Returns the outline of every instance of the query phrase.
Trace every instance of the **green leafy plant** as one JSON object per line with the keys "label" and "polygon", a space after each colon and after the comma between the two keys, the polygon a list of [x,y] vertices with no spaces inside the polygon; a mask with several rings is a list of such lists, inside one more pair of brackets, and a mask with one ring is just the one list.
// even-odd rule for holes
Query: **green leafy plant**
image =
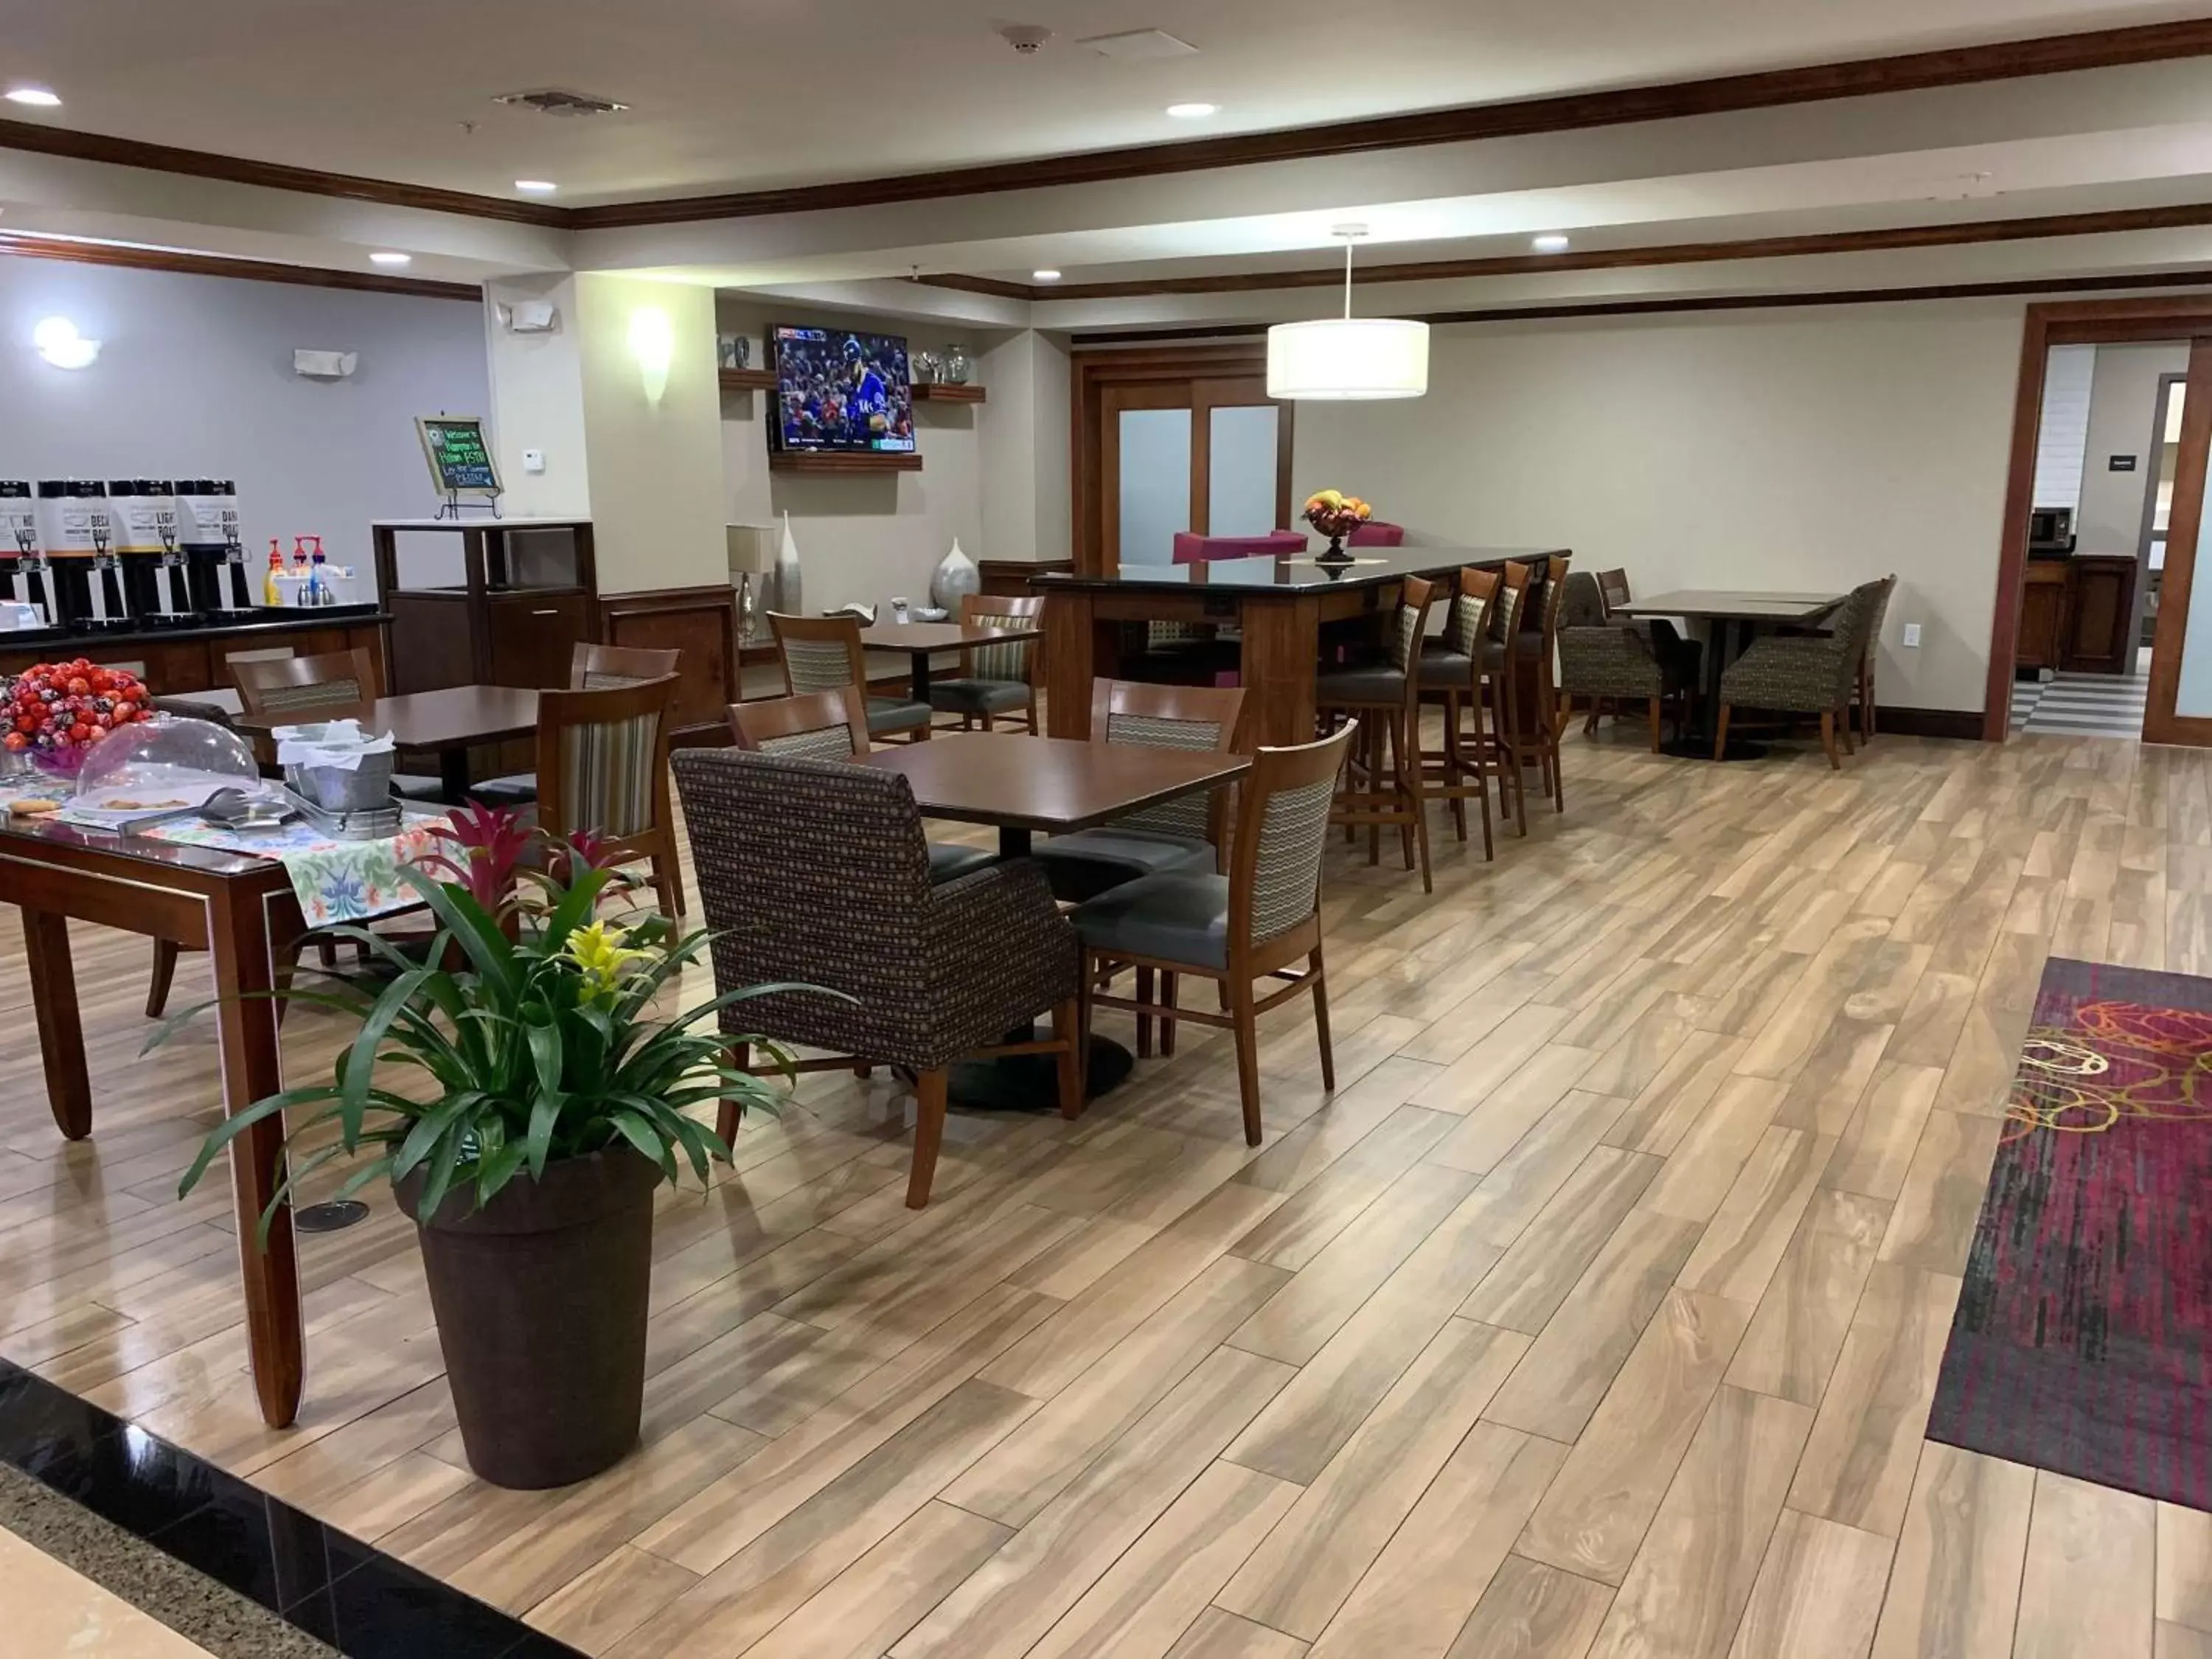
{"label": "green leafy plant", "polygon": [[[550,1164],[628,1144],[677,1183],[684,1162],[704,1183],[710,1158],[730,1155],[720,1138],[686,1110],[728,1100],[774,1114],[783,1092],[769,1081],[732,1067],[716,1018],[722,1008],[772,992],[814,988],[769,984],[723,992],[667,1020],[651,1017],[650,1006],[683,967],[700,961],[713,936],[703,929],[684,934],[657,914],[626,929],[598,915],[602,901],[623,878],[590,862],[600,848],[581,836],[556,848],[550,872],[523,863],[532,840],[510,813],[480,808],[455,817],[454,857],[436,861],[454,880],[414,867],[403,872],[440,925],[419,957],[365,927],[331,928],[374,953],[386,976],[329,975],[329,988],[290,990],[290,1000],[354,1016],[360,1029],[335,1061],[331,1082],[275,1093],[227,1120],[208,1136],[179,1189],[188,1194],[234,1136],[275,1113],[315,1108],[290,1124],[287,1146],[336,1126],[337,1138],[295,1158],[261,1222],[264,1239],[276,1211],[306,1180],[334,1158],[374,1153],[337,1190],[342,1198],[384,1176],[398,1182],[422,1171],[419,1215],[431,1216],[456,1188],[479,1208],[520,1176],[542,1176]],[[390,1085],[394,1067],[428,1077],[420,1098]],[[155,1048],[199,1008],[173,1016],[146,1046]],[[790,1062],[772,1042],[746,1037],[783,1067]]]}

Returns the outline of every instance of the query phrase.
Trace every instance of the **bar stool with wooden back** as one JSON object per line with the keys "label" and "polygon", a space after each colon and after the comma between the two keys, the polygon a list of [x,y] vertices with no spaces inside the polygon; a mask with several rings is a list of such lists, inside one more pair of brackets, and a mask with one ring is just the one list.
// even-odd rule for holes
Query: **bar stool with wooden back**
{"label": "bar stool with wooden back", "polygon": [[[580,690],[606,690],[635,685],[678,673],[681,654],[680,649],[623,647],[580,641],[572,650],[569,689]],[[503,775],[471,785],[470,797],[497,805],[520,807],[537,800],[537,774],[533,771]]]}
{"label": "bar stool with wooden back", "polygon": [[[931,684],[929,702],[935,711],[960,716],[960,730],[970,729],[978,720],[986,732],[992,730],[995,716],[1025,715],[1028,734],[1038,735],[1036,708],[1036,640],[1026,639],[962,647],[957,676]],[[1009,597],[968,594],[962,597],[961,623],[969,628],[1034,626],[1043,611],[1042,595]]]}
{"label": "bar stool with wooden back", "polygon": [[1560,738],[1565,718],[1560,710],[1557,665],[1558,628],[1571,557],[1554,555],[1546,561],[1535,647],[1534,676],[1536,702],[1534,740],[1541,781],[1557,811],[1565,811]]}
{"label": "bar stool with wooden back", "polygon": [[[1228,873],[1155,875],[1116,888],[1073,910],[1071,917],[1084,944],[1082,1028],[1087,1031],[1091,1008],[1109,1007],[1172,1023],[1187,1019],[1233,1031],[1245,1139],[1256,1146],[1262,1136],[1255,1018],[1301,993],[1311,993],[1324,1089],[1334,1090],[1319,905],[1320,873],[1331,807],[1358,724],[1352,721],[1321,741],[1293,747],[1258,749],[1241,792]],[[1152,969],[1165,976],[1194,974],[1223,984],[1226,1013],[1098,994],[1092,987],[1098,972],[1125,965]],[[1255,995],[1255,982],[1267,977],[1288,982],[1264,997]],[[1304,971],[1290,970],[1303,957]]]}
{"label": "bar stool with wooden back", "polygon": [[548,690],[538,694],[538,826],[557,843],[575,833],[589,833],[606,843],[611,861],[650,860],[653,886],[663,912],[672,918],[684,911],[684,899],[672,827],[669,774],[669,732],[678,679],[670,676],[632,684],[588,690]]}
{"label": "bar stool with wooden back", "polygon": [[1478,750],[1483,762],[1498,775],[1501,812],[1514,823],[1517,835],[1527,835],[1525,784],[1526,741],[1522,714],[1522,626],[1533,573],[1529,565],[1509,560],[1499,569],[1500,584],[1484,641],[1477,682],[1488,703],[1487,731]]}
{"label": "bar stool with wooden back", "polygon": [[[730,704],[726,713],[736,747],[746,751],[827,761],[849,761],[871,750],[860,695],[849,685],[829,691]],[[931,841],[926,844],[932,883],[949,881],[995,862],[995,854],[990,848]]]}
{"label": "bar stool with wooden back", "polygon": [[[1492,614],[1504,583],[1497,570],[1468,567],[1459,571],[1441,640],[1425,642],[1419,665],[1423,698],[1441,697],[1445,706],[1442,749],[1421,751],[1418,779],[1423,799],[1437,799],[1449,802],[1457,840],[1467,840],[1465,801],[1471,794],[1480,801],[1483,853],[1486,861],[1495,856],[1487,781],[1489,766],[1483,714],[1482,678]],[[1472,719],[1472,732],[1464,730],[1467,719]]]}
{"label": "bar stool with wooden back", "polygon": [[782,659],[787,692],[793,695],[853,686],[863,696],[868,731],[872,738],[903,736],[908,742],[927,740],[933,711],[927,702],[868,696],[865,655],[859,618],[850,614],[817,617],[769,612],[769,619]]}
{"label": "bar stool with wooden back", "polygon": [[1331,811],[1332,823],[1370,827],[1370,863],[1377,862],[1376,830],[1386,825],[1398,826],[1406,867],[1420,871],[1425,893],[1433,890],[1425,811],[1420,793],[1419,739],[1420,682],[1418,661],[1437,584],[1410,575],[1405,579],[1386,632],[1386,655],[1379,664],[1322,672],[1316,681],[1316,702],[1325,720],[1339,714],[1363,716],[1367,741],[1347,769],[1343,788]]}

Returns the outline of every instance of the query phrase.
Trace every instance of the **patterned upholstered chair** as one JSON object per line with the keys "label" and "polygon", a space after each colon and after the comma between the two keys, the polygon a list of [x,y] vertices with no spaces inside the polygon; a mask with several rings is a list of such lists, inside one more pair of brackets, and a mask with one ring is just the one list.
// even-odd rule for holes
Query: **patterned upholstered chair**
{"label": "patterned upholstered chair", "polygon": [[[1000,862],[946,884],[930,882],[921,818],[908,780],[895,773],[787,755],[688,748],[674,760],[719,989],[773,982],[817,985],[830,992],[776,992],[724,1008],[719,1015],[724,1033],[831,1051],[833,1057],[800,1060],[801,1070],[851,1069],[856,1063],[885,1064],[915,1073],[916,1134],[907,1203],[919,1209],[927,1200],[946,1116],[948,1068],[957,1058],[995,1052],[1007,1031],[1050,1012],[1062,1115],[1081,1111],[1077,938],[1032,861]],[[727,1140],[738,1128],[736,1109],[725,1105],[719,1129]]]}
{"label": "patterned upholstered chair", "polygon": [[669,736],[678,680],[672,676],[629,685],[589,690],[549,690],[539,693],[537,739],[538,823],[556,842],[576,831],[588,832],[610,843],[617,861],[650,860],[653,888],[665,915],[681,915],[684,902],[669,800]]}
{"label": "patterned upholstered chair", "polygon": [[[1698,640],[1684,638],[1671,623],[1662,618],[1622,618],[1616,614],[1632,602],[1632,589],[1626,569],[1617,568],[1597,573],[1602,610],[1601,620],[1631,627],[1643,635],[1668,675],[1686,687],[1695,688],[1699,683],[1704,647]],[[1597,715],[1594,709],[1585,729],[1595,731]],[[1580,625],[1570,617],[1563,615],[1562,626]]]}
{"label": "patterned upholstered chair", "polygon": [[[729,705],[727,715],[736,747],[747,751],[827,761],[848,761],[868,752],[871,747],[859,693],[848,685],[837,690]],[[950,881],[996,861],[992,849],[933,841],[927,845],[932,882]]]}
{"label": "patterned upholstered chair", "polygon": [[933,713],[926,702],[867,696],[865,658],[858,618],[849,614],[820,617],[801,617],[770,612],[768,617],[781,655],[787,691],[793,695],[854,686],[864,698],[871,737],[903,736],[908,741],[927,740]]}
{"label": "patterned upholstered chair", "polygon": [[[1255,1018],[1303,992],[1311,992],[1324,1088],[1334,1089],[1319,908],[1321,865],[1331,805],[1357,725],[1347,725],[1322,741],[1291,748],[1260,748],[1243,783],[1228,873],[1157,874],[1114,889],[1072,913],[1084,946],[1085,1028],[1092,1007],[1109,1007],[1170,1022],[1188,1019],[1233,1031],[1245,1139],[1256,1146],[1262,1134]],[[1093,991],[1097,974],[1127,965],[1160,975],[1160,1000],[1122,999]],[[1179,1007],[1177,987],[1184,974],[1211,979],[1223,985],[1225,1013]],[[1262,997],[1255,982],[1269,977],[1288,981]],[[1289,971],[1303,958],[1304,972]]]}
{"label": "patterned upholstered chair", "polygon": [[1325,720],[1340,714],[1360,717],[1365,737],[1346,772],[1345,786],[1332,810],[1333,821],[1349,827],[1368,826],[1370,863],[1377,862],[1379,830],[1387,824],[1398,827],[1407,869],[1419,869],[1425,893],[1434,890],[1419,775],[1419,716],[1421,680],[1418,665],[1437,585],[1411,575],[1402,581],[1395,611],[1386,626],[1385,656],[1376,664],[1322,672],[1316,680],[1316,703]]}
{"label": "patterned upholstered chair", "polygon": [[[931,684],[929,703],[935,711],[959,715],[962,729],[969,729],[979,719],[985,731],[991,731],[994,716],[1024,714],[1029,734],[1037,735],[1035,670],[1037,641],[1030,639],[963,648],[957,676]],[[962,598],[961,621],[964,625],[985,628],[1035,624],[1042,613],[1043,596],[1006,597],[969,594]]]}
{"label": "patterned upholstered chair", "polygon": [[[1494,856],[1487,777],[1492,766],[1485,729],[1482,689],[1486,665],[1503,665],[1503,647],[1488,641],[1492,616],[1504,588],[1500,571],[1469,567],[1458,572],[1441,638],[1425,641],[1419,670],[1423,699],[1443,702],[1443,748],[1421,751],[1419,781],[1423,799],[1443,799],[1449,804],[1458,840],[1467,839],[1465,801],[1471,794],[1480,799],[1485,860]],[[1520,590],[1510,596],[1517,605]]]}
{"label": "patterned upholstered chair", "polygon": [[[373,653],[365,647],[343,651],[305,657],[233,659],[228,665],[246,714],[257,716],[283,714],[304,723],[365,714],[380,693]],[[391,781],[395,793],[411,799],[434,800],[441,798],[442,786],[437,776],[395,772]]]}
{"label": "patterned upholstered chair", "polygon": [[1606,621],[1597,579],[1584,572],[1569,575],[1562,604],[1565,615],[1558,636],[1562,718],[1568,716],[1576,698],[1589,699],[1591,709],[1589,730],[1604,705],[1644,704],[1648,711],[1650,748],[1655,754],[1662,749],[1663,704],[1670,697],[1679,698],[1678,736],[1686,725],[1689,688],[1674,677],[1644,633],[1626,623]]}
{"label": "patterned upholstered chair", "polygon": [[1837,743],[1850,750],[1849,706],[1857,687],[1883,583],[1878,580],[1855,588],[1835,613],[1830,631],[1818,635],[1773,635],[1758,640],[1722,674],[1715,758],[1724,757],[1731,709],[1738,707],[1820,716],[1823,746],[1832,769],[1840,769]]}
{"label": "patterned upholstered chair", "polygon": [[1893,574],[1881,580],[1867,632],[1865,648],[1863,653],[1856,692],[1859,742],[1867,742],[1875,732],[1877,710],[1875,678],[1883,625],[1897,579]]}
{"label": "patterned upholstered chair", "polygon": [[[678,674],[682,653],[676,648],[626,647],[580,641],[573,647],[569,684],[570,690],[610,690]],[[470,797],[495,805],[521,807],[537,800],[537,774],[532,771],[503,775],[471,784]]]}

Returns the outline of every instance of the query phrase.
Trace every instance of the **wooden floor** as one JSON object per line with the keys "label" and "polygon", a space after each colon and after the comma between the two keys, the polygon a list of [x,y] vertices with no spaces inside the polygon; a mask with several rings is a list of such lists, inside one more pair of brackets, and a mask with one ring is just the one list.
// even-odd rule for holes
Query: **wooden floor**
{"label": "wooden floor", "polygon": [[[902,1209],[906,1103],[884,1084],[817,1077],[781,1122],[751,1126],[713,1193],[666,1196],[659,1225],[645,1446],[605,1477],[562,1493],[503,1493],[466,1473],[410,1231],[382,1194],[370,1224],[306,1241],[308,1396],[295,1430],[264,1431],[246,1382],[224,1193],[173,1194],[216,1093],[210,1031],[143,1058],[143,945],[80,930],[99,1118],[92,1143],[64,1147],[40,1097],[18,939],[0,962],[10,1087],[0,1121],[0,1351],[590,1652],[629,1659],[1505,1659],[1655,1656],[2203,1659],[2212,1655],[2212,1517],[1923,1442],[1924,1422],[2014,1060],[2046,952],[2212,973],[2212,755],[2109,741],[2027,738],[2003,747],[1886,738],[1839,775],[1805,754],[1725,767],[1658,759],[1613,733],[1568,739],[1567,807],[1486,866],[1439,830],[1437,890],[1334,846],[1326,884],[1339,1092],[1322,1094],[1309,1024],[1286,1010],[1263,1040],[1267,1145],[1243,1146],[1226,1046],[1198,1030],[1082,1119],[957,1116],[929,1211]],[[330,1054],[337,1028],[302,1010],[288,1033],[295,1079]]]}

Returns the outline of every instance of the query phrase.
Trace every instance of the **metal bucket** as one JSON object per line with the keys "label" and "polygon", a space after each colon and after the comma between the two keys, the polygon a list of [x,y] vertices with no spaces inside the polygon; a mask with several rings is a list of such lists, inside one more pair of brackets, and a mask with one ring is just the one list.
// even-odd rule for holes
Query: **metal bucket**
{"label": "metal bucket", "polygon": [[293,791],[329,811],[364,811],[387,805],[391,798],[391,781],[396,755],[388,751],[362,756],[358,767],[351,770],[329,766],[289,765],[285,770],[286,782]]}

